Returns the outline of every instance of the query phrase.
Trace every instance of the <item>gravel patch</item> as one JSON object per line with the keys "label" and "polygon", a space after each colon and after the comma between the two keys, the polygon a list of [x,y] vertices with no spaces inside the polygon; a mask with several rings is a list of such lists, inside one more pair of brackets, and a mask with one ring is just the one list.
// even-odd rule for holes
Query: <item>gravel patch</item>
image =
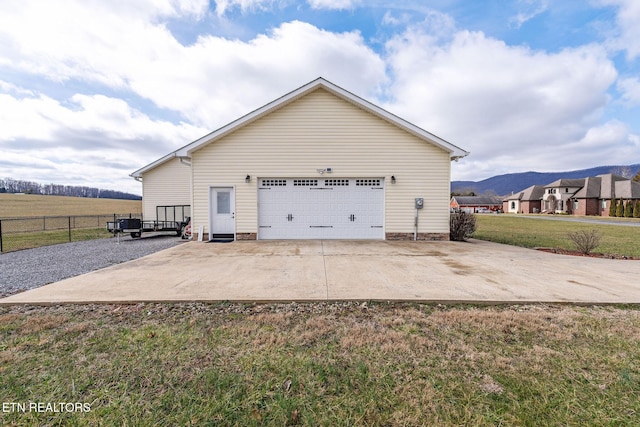
{"label": "gravel patch", "polygon": [[142,238],[134,239],[128,236],[121,236],[118,244],[117,238],[100,239],[46,246],[37,248],[0,254],[0,297],[5,297],[16,293],[35,288],[120,263],[139,258],[177,245],[186,242],[174,235],[149,235]]}

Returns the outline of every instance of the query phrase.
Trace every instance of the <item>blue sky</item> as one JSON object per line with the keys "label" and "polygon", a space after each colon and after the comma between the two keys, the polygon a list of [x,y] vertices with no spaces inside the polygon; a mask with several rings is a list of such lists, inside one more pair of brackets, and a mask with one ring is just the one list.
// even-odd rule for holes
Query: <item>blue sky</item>
{"label": "blue sky", "polygon": [[452,165],[452,180],[479,180],[501,173],[580,169],[594,166],[640,163],[640,3],[636,0],[486,0],[380,1],[336,0],[117,0],[106,2],[99,0],[19,0],[0,3],[0,176],[41,182],[92,186],[141,193],[141,185],[128,176],[131,172],[320,76],[471,152],[470,156]]}

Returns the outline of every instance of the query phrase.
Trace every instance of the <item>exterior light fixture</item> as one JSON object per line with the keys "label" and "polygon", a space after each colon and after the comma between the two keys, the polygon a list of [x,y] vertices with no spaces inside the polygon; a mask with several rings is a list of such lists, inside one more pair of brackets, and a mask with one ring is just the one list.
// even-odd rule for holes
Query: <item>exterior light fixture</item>
{"label": "exterior light fixture", "polygon": [[394,184],[396,183],[396,178],[393,174],[391,177],[391,183]]}
{"label": "exterior light fixture", "polygon": [[250,175],[246,175],[245,180],[246,183],[250,183],[251,181],[251,177]]}

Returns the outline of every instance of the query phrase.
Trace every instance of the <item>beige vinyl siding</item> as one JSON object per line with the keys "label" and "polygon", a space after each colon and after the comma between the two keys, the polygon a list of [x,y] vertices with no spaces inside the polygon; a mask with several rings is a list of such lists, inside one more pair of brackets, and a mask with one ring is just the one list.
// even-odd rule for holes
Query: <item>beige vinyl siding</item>
{"label": "beige vinyl siding", "polygon": [[189,166],[181,163],[179,159],[174,158],[155,168],[150,170],[143,175],[143,218],[146,220],[156,220],[156,206],[181,205],[191,205],[191,171]]}
{"label": "beige vinyl siding", "polygon": [[[350,103],[323,89],[319,89],[203,147],[192,154],[193,176],[193,217],[195,227],[203,225],[208,233],[209,221],[209,187],[214,186],[234,186],[236,191],[236,232],[241,233],[257,233],[257,194],[258,178],[271,177],[353,178],[364,177],[385,177],[385,233],[414,232],[414,197],[425,197],[425,208],[420,212],[419,233],[448,233],[449,219],[450,160],[447,152]],[[332,167],[334,172],[320,175],[316,169]],[[251,175],[251,183],[245,183],[245,175]],[[391,184],[391,175],[396,176],[397,184]]]}

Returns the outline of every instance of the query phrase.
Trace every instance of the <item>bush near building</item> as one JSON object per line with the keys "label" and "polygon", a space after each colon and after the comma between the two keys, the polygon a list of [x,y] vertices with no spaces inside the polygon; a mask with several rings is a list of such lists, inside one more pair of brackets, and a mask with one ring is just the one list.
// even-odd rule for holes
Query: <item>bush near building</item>
{"label": "bush near building", "polygon": [[463,211],[459,211],[451,214],[450,219],[450,240],[455,241],[465,241],[469,238],[471,238],[476,230],[476,218],[474,214]]}
{"label": "bush near building", "polygon": [[614,198],[610,201],[609,214],[610,217],[614,217],[616,216],[617,200]]}
{"label": "bush near building", "polygon": [[628,200],[626,204],[625,205],[624,216],[628,218],[632,218],[633,217],[634,209],[634,204],[632,200]]}

